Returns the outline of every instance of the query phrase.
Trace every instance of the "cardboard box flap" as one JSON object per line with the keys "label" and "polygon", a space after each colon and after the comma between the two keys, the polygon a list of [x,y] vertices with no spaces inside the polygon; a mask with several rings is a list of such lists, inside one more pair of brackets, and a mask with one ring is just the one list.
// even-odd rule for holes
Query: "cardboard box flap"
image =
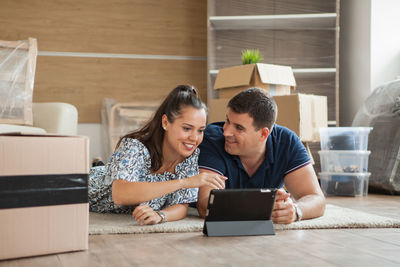
{"label": "cardboard box flap", "polygon": [[219,71],[214,85],[214,89],[216,90],[224,88],[243,86],[249,85],[251,81],[255,67],[255,64],[248,64],[246,65],[237,66],[221,69]]}
{"label": "cardboard box flap", "polygon": [[286,85],[291,86],[291,89],[294,90],[296,83],[294,75],[291,67],[290,66],[286,66],[267,64],[257,63],[256,66],[262,83],[267,84]]}

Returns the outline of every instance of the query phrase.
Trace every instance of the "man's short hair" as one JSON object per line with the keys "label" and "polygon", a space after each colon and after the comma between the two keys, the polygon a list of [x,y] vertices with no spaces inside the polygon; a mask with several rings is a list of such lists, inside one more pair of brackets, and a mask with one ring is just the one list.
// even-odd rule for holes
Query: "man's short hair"
{"label": "man's short hair", "polygon": [[228,108],[235,112],[240,114],[247,113],[253,118],[253,124],[257,131],[258,130],[264,127],[267,127],[271,130],[276,120],[278,110],[275,102],[271,96],[264,90],[257,88],[250,88],[243,91],[238,94],[231,99],[228,104]]}

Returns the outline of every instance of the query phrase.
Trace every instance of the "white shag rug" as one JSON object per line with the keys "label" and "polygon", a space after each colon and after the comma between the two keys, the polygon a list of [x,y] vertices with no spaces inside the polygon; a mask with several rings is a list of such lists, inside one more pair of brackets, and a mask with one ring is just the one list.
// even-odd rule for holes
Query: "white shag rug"
{"label": "white shag rug", "polygon": [[[204,220],[198,217],[197,211],[193,208],[189,208],[188,216],[183,220],[154,225],[142,226],[135,222],[129,214],[102,214],[90,212],[89,229],[89,234],[109,234],[156,233],[179,232],[199,232],[203,230]],[[275,230],[323,229],[352,228],[400,228],[400,220],[389,218],[351,209],[328,204],[326,207],[325,213],[323,217],[293,223],[288,225],[282,224],[274,224]]]}

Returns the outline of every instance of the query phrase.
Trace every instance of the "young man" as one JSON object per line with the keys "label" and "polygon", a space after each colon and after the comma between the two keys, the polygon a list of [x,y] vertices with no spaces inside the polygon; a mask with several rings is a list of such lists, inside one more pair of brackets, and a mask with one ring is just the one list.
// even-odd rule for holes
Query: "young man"
{"label": "young man", "polygon": [[[283,188],[284,184],[289,193],[282,189],[279,189],[272,214],[273,223],[281,223],[288,224],[296,221],[318,217],[323,215],[325,208],[325,199],[320,187],[309,157],[305,148],[295,133],[286,128],[275,124],[277,113],[277,107],[273,99],[266,94],[262,89],[252,88],[244,91],[232,98],[228,104],[228,109],[225,123],[221,122],[210,124],[205,131],[203,142],[199,147],[200,151],[199,164],[200,172],[210,172],[226,176],[226,188]],[[205,216],[209,194],[212,187],[200,186],[197,207],[201,217]],[[295,199],[294,203],[290,195]]]}

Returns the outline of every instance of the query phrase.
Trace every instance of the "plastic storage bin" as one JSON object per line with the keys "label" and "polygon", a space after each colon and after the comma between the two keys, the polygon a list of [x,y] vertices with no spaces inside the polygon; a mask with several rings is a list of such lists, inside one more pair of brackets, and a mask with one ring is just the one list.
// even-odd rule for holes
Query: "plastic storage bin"
{"label": "plastic storage bin", "polygon": [[366,196],[368,193],[368,184],[370,173],[344,173],[320,172],[321,188],[325,195],[328,196],[334,195],[339,196]]}
{"label": "plastic storage bin", "polygon": [[337,172],[356,173],[367,172],[368,168],[368,159],[371,152],[369,151],[354,151],[346,150],[342,151],[336,150],[329,151],[318,151],[320,156],[321,166],[321,172]]}
{"label": "plastic storage bin", "polygon": [[372,127],[330,127],[326,128],[320,128],[320,134],[321,150],[367,150],[368,144],[368,137],[369,133],[372,129]]}

